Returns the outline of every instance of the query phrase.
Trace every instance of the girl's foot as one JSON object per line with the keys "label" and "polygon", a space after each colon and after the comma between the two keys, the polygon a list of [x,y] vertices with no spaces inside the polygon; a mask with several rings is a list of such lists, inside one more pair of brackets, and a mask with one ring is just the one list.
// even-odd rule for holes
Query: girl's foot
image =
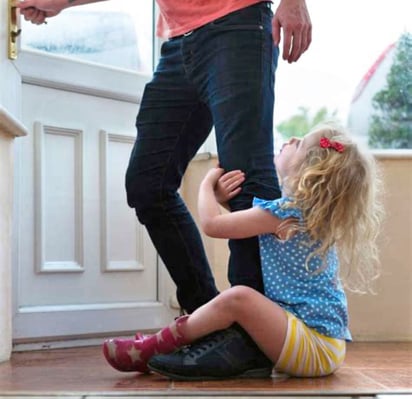
{"label": "girl's foot", "polygon": [[138,371],[144,373],[149,371],[147,364],[148,360],[156,353],[169,353],[175,350],[179,347],[188,343],[181,332],[182,326],[186,321],[189,316],[185,315],[177,319],[169,326],[164,328],[154,335],[145,335],[137,333],[134,339],[121,339],[117,338],[104,341],[103,346],[103,352],[106,359],[111,366],[120,371]]}
{"label": "girl's foot", "polygon": [[108,339],[103,344],[103,354],[110,365],[117,370],[127,372],[133,372],[137,371],[143,373],[147,373],[149,370],[147,366],[147,360],[142,354],[142,347],[143,339]]}

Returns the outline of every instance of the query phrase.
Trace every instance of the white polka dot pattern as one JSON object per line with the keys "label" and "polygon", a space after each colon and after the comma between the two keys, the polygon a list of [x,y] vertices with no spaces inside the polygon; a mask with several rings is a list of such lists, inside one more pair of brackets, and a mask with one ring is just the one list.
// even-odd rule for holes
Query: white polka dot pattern
{"label": "white polka dot pattern", "polygon": [[[331,248],[328,252],[325,260],[326,266],[322,264],[322,259],[317,256],[310,258],[307,265],[305,264],[308,257],[321,243],[310,244],[309,236],[305,233],[297,233],[291,239],[283,241],[278,239],[273,234],[266,234],[259,236],[260,253],[263,278],[266,296],[300,319],[307,325],[320,333],[330,337],[351,340],[351,335],[348,329],[347,300],[338,276],[339,263],[336,248]],[[255,198],[253,204],[267,210],[280,219],[294,217],[302,220],[302,212],[296,208],[286,208],[281,207],[291,199],[286,198],[268,201]]]}

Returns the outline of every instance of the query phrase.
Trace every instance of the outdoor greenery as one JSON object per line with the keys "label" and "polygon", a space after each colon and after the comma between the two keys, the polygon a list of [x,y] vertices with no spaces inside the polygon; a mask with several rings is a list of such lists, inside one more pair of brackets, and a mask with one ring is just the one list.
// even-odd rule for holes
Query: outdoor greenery
{"label": "outdoor greenery", "polygon": [[393,62],[386,79],[386,86],[374,95],[372,104],[374,109],[369,129],[369,145],[373,148],[412,148],[412,34],[408,32],[402,35],[397,44]]}
{"label": "outdoor greenery", "polygon": [[308,132],[316,125],[326,120],[332,120],[336,121],[337,119],[336,115],[338,111],[329,112],[327,108],[323,107],[319,109],[312,117],[309,108],[305,107],[298,107],[298,113],[290,117],[290,118],[276,126],[277,131],[281,134],[284,139],[286,140],[292,137],[302,137]]}

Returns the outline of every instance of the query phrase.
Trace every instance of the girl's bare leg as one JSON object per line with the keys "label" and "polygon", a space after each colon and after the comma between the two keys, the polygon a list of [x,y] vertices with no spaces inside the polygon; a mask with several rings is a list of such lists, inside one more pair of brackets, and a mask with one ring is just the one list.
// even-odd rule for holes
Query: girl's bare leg
{"label": "girl's bare leg", "polygon": [[257,291],[245,286],[235,286],[223,292],[209,302],[194,311],[181,327],[181,331],[188,341],[193,341],[215,331],[227,328],[235,322],[242,326],[265,354],[275,363],[280,355],[286,335],[287,329],[287,317],[285,311],[278,305]]}
{"label": "girl's bare leg", "polygon": [[103,345],[103,353],[109,364],[119,371],[131,371],[148,372],[147,361],[156,353],[169,353],[179,347],[190,343],[210,333],[227,328],[236,322],[244,328],[264,353],[275,363],[280,355],[286,335],[287,325],[287,317],[283,309],[257,291],[245,286],[236,286],[225,291],[206,304],[199,308],[189,316],[183,316],[154,335],[143,336],[133,339],[110,339],[105,341]]}

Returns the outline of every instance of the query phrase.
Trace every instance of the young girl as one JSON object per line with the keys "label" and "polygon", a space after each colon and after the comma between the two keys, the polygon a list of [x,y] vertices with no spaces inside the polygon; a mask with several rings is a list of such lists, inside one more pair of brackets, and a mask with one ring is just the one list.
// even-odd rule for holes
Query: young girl
{"label": "young girl", "polygon": [[172,352],[181,346],[186,345],[214,331],[224,329],[236,322],[249,334],[259,347],[274,364],[277,371],[296,376],[311,377],[327,375],[334,372],[343,362],[345,355],[345,342],[352,338],[348,329],[347,302],[339,276],[339,264],[350,266],[348,275],[355,282],[354,289],[368,288],[370,281],[377,277],[377,248],[375,243],[380,219],[380,208],[376,200],[377,178],[373,158],[362,152],[343,130],[332,126],[324,125],[316,128],[302,139],[293,138],[286,143],[275,159],[276,168],[282,183],[282,198],[275,200],[254,199],[253,209],[221,214],[218,200],[228,200],[239,192],[244,176],[240,170],[225,174],[219,167],[209,171],[201,184],[198,203],[201,228],[211,237],[239,239],[259,235],[261,262],[266,296],[246,286],[235,286],[223,292],[191,314],[183,316],[156,334],[149,336],[137,336],[133,339],[114,339],[104,342],[104,354],[109,363],[118,370],[147,372],[148,368],[162,373],[156,354]]}

